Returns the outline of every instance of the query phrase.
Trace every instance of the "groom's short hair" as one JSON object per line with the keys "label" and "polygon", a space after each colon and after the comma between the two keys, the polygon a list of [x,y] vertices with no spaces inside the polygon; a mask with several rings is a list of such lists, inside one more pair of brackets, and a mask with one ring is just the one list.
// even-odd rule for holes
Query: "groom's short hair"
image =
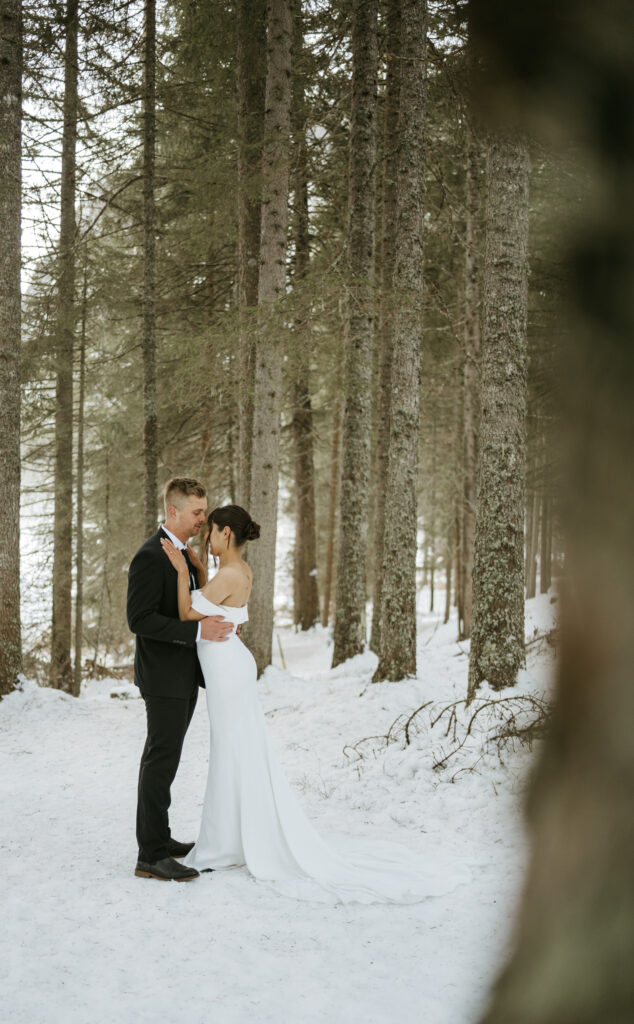
{"label": "groom's short hair", "polygon": [[200,497],[206,497],[206,489],[198,480],[191,478],[187,478],[175,477],[166,482],[163,491],[164,503],[166,514],[169,506],[174,505],[180,509],[184,499],[193,495]]}

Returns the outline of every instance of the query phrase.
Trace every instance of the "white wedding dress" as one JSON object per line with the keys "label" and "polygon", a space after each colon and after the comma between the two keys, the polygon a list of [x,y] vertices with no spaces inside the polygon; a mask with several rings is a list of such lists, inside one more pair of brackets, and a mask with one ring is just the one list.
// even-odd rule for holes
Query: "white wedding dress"
{"label": "white wedding dress", "polygon": [[200,870],[246,865],[253,878],[268,883],[278,892],[300,899],[323,902],[413,902],[448,891],[467,878],[464,872],[447,870],[446,860],[433,866],[397,846],[375,843],[361,855],[343,856],[325,843],[309,822],[278,763],[269,738],[267,725],[257,694],[255,660],[234,629],[248,620],[248,609],[210,603],[198,589],[192,593],[192,608],[205,615],[221,615],[235,625],[229,639],[223,643],[199,641],[197,649],[205,681],[211,732],[210,760],[199,838],[183,863]]}

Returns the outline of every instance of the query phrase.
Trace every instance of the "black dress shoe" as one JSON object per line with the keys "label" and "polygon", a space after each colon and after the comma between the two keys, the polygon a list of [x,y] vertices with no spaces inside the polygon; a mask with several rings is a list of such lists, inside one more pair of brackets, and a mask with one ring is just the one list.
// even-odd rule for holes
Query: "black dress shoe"
{"label": "black dress shoe", "polygon": [[182,843],[170,838],[167,845],[167,856],[175,858],[181,858],[186,856],[194,846],[194,842],[186,843]]}
{"label": "black dress shoe", "polygon": [[134,872],[137,877],[155,878],[161,880],[189,881],[195,878],[199,877],[199,872],[195,869],[184,866],[174,859],[170,857],[166,857],[155,862],[150,862],[138,861]]}

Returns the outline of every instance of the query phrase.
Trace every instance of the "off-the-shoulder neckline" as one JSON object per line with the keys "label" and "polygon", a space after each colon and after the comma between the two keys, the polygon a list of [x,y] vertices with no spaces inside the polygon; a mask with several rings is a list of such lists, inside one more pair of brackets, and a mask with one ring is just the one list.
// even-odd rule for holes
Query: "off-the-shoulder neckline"
{"label": "off-the-shoulder neckline", "polygon": [[204,594],[202,588],[198,588],[198,591],[201,595],[208,603],[213,605],[219,608],[226,608],[234,610],[242,610],[248,606],[248,602],[241,606],[234,606],[216,603],[207,598]]}

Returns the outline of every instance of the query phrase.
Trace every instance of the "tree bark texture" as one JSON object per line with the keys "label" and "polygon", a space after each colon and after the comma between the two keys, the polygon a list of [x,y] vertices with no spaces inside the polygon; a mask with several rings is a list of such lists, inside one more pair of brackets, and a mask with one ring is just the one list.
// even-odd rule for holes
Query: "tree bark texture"
{"label": "tree bark texture", "polygon": [[[319,621],[320,614],[317,575],[315,485],[313,449],[313,419],[310,392],[310,336],[306,323],[299,319],[295,321],[294,356],[294,378],[292,392],[293,412],[292,425],[295,469],[295,507],[296,519],[294,557],[294,623],[305,631]],[[294,56],[292,128],[294,144],[293,187],[294,199],[294,281],[298,286],[307,274],[310,258],[308,187],[308,156],[306,135],[305,74],[303,52],[303,21],[300,0],[293,0]]]}
{"label": "tree bark texture", "polygon": [[384,507],[386,487],[387,455],[389,440],[389,402],[393,356],[393,310],[394,302],[393,285],[394,263],[397,242],[396,227],[396,202],[399,140],[398,125],[401,78],[401,0],[394,0],[388,5],[386,31],[386,59],[387,65],[385,93],[381,250],[380,269],[380,314],[377,394],[377,419],[375,435],[373,540],[374,556],[373,607],[370,637],[370,649],[378,654],[380,647],[380,586],[383,556],[384,526]]}
{"label": "tree bark texture", "polygon": [[251,602],[252,613],[248,637],[260,673],[271,662],[279,464],[280,424],[282,384],[282,351],[278,333],[273,326],[274,306],[283,298],[285,287],[289,181],[289,147],[291,123],[291,61],[293,32],[290,0],[270,0],[268,9],[267,52],[268,57],[264,131],[261,260],[258,297],[259,319],[255,368],[253,435],[253,453],[250,509],[252,516],[262,527],[261,539],[248,552],[254,575],[254,586]]}
{"label": "tree bark texture", "polygon": [[238,376],[239,380],[238,406],[237,501],[245,507],[249,506],[253,433],[253,401],[255,358],[254,319],[253,311],[257,308],[260,259],[262,153],[266,75],[266,0],[237,0],[237,88],[239,125],[238,166],[238,301],[240,324]]}
{"label": "tree bark texture", "polygon": [[536,594],[537,568],[537,557],[539,537],[539,496],[536,483],[535,482],[527,495],[525,541],[525,565],[526,599],[534,598]]}
{"label": "tree bark texture", "polygon": [[525,474],[527,256],[528,224],[528,153],[524,141],[514,136],[499,134],[490,138],[487,155],[486,239],[484,277],[484,311],[482,344],[480,441],[473,581],[473,617],[469,671],[469,697],[473,695],[484,679],[496,690],[513,685],[524,662],[524,528]]}
{"label": "tree bark texture", "polygon": [[144,430],[143,438],[144,480],[144,522],[146,535],[152,534],[157,529],[158,497],[158,430],[156,384],[156,341],[155,280],[156,262],[155,159],[156,114],[155,87],[156,65],[156,0],[144,0],[144,76],[143,99],[143,231],[144,267],[142,307],[143,408]]}
{"label": "tree bark texture", "polygon": [[84,265],[81,318],[79,382],[77,425],[76,520],[76,571],[74,669],[73,692],[76,696],[80,694],[82,675],[83,617],[83,549],[84,509],[84,428],[85,404],[86,348],[87,291],[87,269]]}
{"label": "tree bark texture", "polygon": [[418,458],[424,238],[425,100],[426,0],[402,0],[401,88],[397,193],[397,248],[394,270],[394,291],[398,298],[393,327],[393,362],[391,375],[386,483],[384,505],[384,541],[381,580],[381,642],[375,680],[396,680],[416,674],[416,583]]}
{"label": "tree bark texture", "polygon": [[377,66],[378,62],[377,26],[377,0],[353,0],[351,125],[350,130],[348,254],[349,271],[347,329],[344,378],[344,417],[342,443],[343,457],[341,484],[337,582],[334,636],[333,667],[364,650],[366,639],[366,589],[367,531],[369,503],[372,361],[373,357],[376,123]]}
{"label": "tree bark texture", "polygon": [[75,325],[75,211],[78,63],[77,65],[78,0],[68,0],[65,17],[66,35],[65,39],[63,120],[58,295],[56,330],[56,396],[55,443],[54,533],[51,654],[50,681],[52,686],[73,693],[73,678],[71,662],[72,508],[73,482],[73,344]]}
{"label": "tree bark texture", "polygon": [[471,124],[467,123],[466,179],[465,190],[465,320],[463,340],[462,419],[462,499],[460,513],[460,532],[459,639],[467,639],[471,633],[473,595],[472,588],[476,494],[476,476],[479,422],[480,334],[479,294],[477,246],[480,218],[478,145]]}
{"label": "tree bark texture", "polygon": [[2,0],[0,11],[2,30],[0,34],[0,219],[0,390],[1,429],[0,436],[0,474],[4,488],[0,505],[0,608],[0,698],[14,689],[21,666],[20,585],[20,430],[21,268],[21,134],[22,104],[22,10],[20,0]]}
{"label": "tree bark texture", "polygon": [[342,411],[341,404],[338,399],[334,404],[333,415],[328,513],[326,560],[323,593],[321,622],[324,627],[328,626],[330,614],[331,596],[335,562],[335,540],[337,532],[337,516],[339,504],[338,498],[341,473],[341,425]]}
{"label": "tree bark texture", "polygon": [[[634,737],[634,545],[631,532],[634,519],[634,345],[633,175],[634,151],[631,118],[613,113],[631,111],[634,100],[634,69],[629,42],[634,34],[634,12],[631,6],[616,1],[586,6],[567,0],[558,5],[529,4],[513,10],[512,27],[500,1],[473,0],[474,28],[491,65],[485,95],[498,114],[502,97],[514,120],[527,115],[529,128],[560,138],[568,153],[572,144],[581,150],[580,166],[594,168],[579,188],[588,189],[569,237],[570,331],[560,389],[566,455],[559,508],[565,537],[567,583],[562,584],[559,657],[553,718],[545,738],[528,803],[532,856],[521,904],[513,952],[497,985],[482,1024],[628,1024],[634,1005]],[[536,60],[535,41],[542,41]]]}
{"label": "tree bark texture", "polygon": [[548,493],[543,493],[541,507],[541,539],[540,562],[540,593],[547,593],[550,588],[552,579],[552,498]]}

